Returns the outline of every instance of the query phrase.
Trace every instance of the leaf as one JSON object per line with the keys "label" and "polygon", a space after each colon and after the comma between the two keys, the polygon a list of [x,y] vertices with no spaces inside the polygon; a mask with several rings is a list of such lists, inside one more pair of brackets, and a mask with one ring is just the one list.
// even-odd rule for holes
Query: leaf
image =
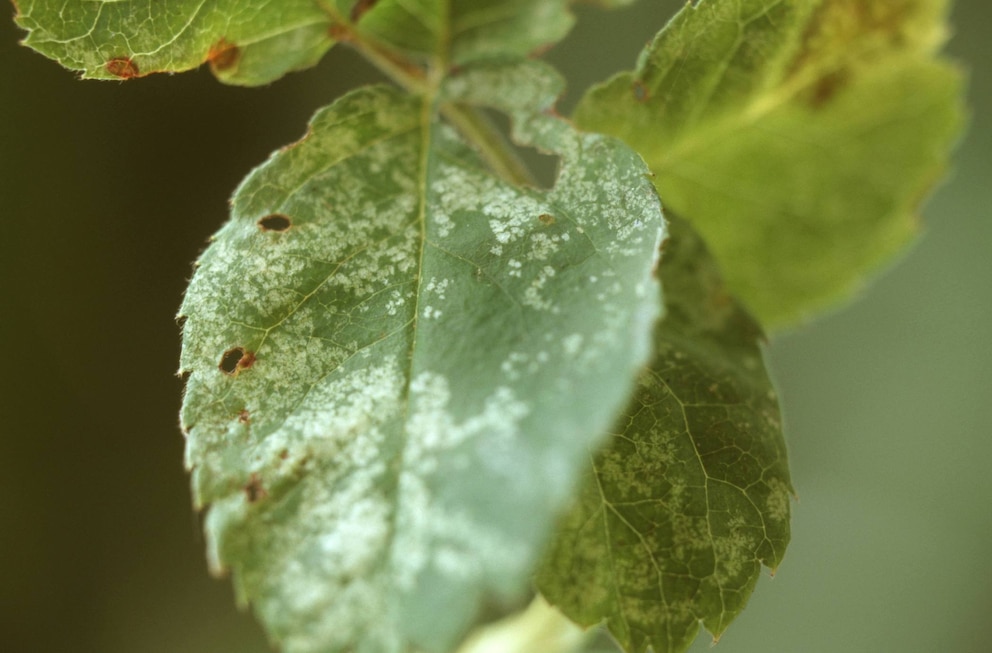
{"label": "leaf", "polygon": [[633,4],[638,0],[575,0],[578,2],[582,2],[586,4],[593,4],[598,5],[606,9],[613,9],[622,8]]}
{"label": "leaf", "polygon": [[409,55],[442,60],[447,64],[462,65],[476,60],[526,56],[534,50],[557,42],[567,34],[574,22],[567,0],[375,0],[357,3],[359,10],[349,10],[355,3],[351,0],[334,0],[341,20],[347,16],[356,26],[361,35]]}
{"label": "leaf", "polygon": [[29,32],[24,43],[70,69],[82,72],[84,78],[107,79],[126,79],[156,72],[176,72],[190,70],[208,61],[217,77],[227,83],[246,85],[266,84],[289,72],[314,65],[334,42],[329,33],[330,17],[314,0],[129,0],[18,0],[16,22]]}
{"label": "leaf", "polygon": [[640,157],[614,138],[580,134],[549,111],[561,81],[544,66],[534,62],[507,67],[467,68],[449,81],[444,100],[486,103],[511,113],[519,140],[561,155],[562,164],[555,188],[546,191],[514,186],[492,175],[452,129],[437,120],[434,103],[379,86],[357,90],[316,114],[305,139],[283,150],[249,176],[234,196],[232,216],[201,257],[180,312],[186,317],[181,367],[189,375],[182,414],[197,505],[211,504],[205,524],[214,568],[232,568],[239,597],[250,602],[271,634],[288,653],[448,651],[484,609],[502,612],[523,598],[546,535],[574,487],[587,447],[594,446],[627,398],[639,365],[649,357],[650,330],[659,308],[657,283],[651,273],[663,228],[658,200]]}
{"label": "leaf", "polygon": [[730,288],[769,327],[786,326],[852,293],[867,274],[901,250],[917,231],[916,207],[946,166],[948,151],[962,125],[961,76],[955,67],[932,56],[944,39],[945,2],[934,0],[742,0],[738,2],[704,0],[684,8],[643,53],[634,71],[620,75],[587,93],[577,110],[576,121],[582,127],[618,136],[637,148],[657,175],[656,184],[668,207],[690,220],[710,245],[723,270]]}
{"label": "leaf", "polygon": [[667,316],[655,329],[656,355],[649,369],[641,375],[638,392],[617,425],[610,446],[592,459],[579,500],[565,516],[537,576],[540,592],[579,624],[588,626],[604,621],[626,651],[672,653],[688,649],[702,622],[717,638],[744,607],[760,575],[761,562],[775,569],[782,559],[789,537],[789,495],[791,488],[777,399],[762,362],[760,326],[726,293],[715,264],[698,236],[683,222],[672,219],[661,268]]}

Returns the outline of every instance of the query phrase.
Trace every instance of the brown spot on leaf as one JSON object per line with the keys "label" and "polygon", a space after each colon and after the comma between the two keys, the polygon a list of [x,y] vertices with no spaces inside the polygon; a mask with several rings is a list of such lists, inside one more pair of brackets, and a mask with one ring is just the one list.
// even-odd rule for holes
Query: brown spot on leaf
{"label": "brown spot on leaf", "polygon": [[650,99],[650,95],[646,86],[639,80],[635,80],[632,86],[632,90],[634,98],[637,102],[643,103],[646,102]]}
{"label": "brown spot on leaf", "polygon": [[284,449],[280,452],[279,457],[281,460],[285,460],[289,457],[289,453],[287,449]]}
{"label": "brown spot on leaf", "polygon": [[248,483],[242,488],[246,496],[249,503],[254,503],[267,497],[268,493],[265,489],[262,483],[262,479],[257,474],[253,473],[250,477]]}
{"label": "brown spot on leaf", "polygon": [[241,347],[235,347],[224,352],[218,367],[224,373],[231,376],[235,376],[241,371],[250,368],[254,363],[256,359],[254,352],[249,351]]}
{"label": "brown spot on leaf", "polygon": [[236,45],[223,38],[210,46],[207,56],[207,59],[214,73],[223,72],[235,67],[239,61],[241,56],[241,49]]}
{"label": "brown spot on leaf", "polygon": [[251,420],[249,411],[245,408],[240,411],[238,415],[238,422],[245,425],[250,424]]}
{"label": "brown spot on leaf", "polygon": [[290,218],[283,214],[271,214],[260,219],[257,224],[264,231],[284,232],[292,226],[292,222]]}
{"label": "brown spot on leaf", "polygon": [[809,106],[814,109],[819,109],[828,103],[847,83],[849,79],[849,75],[848,71],[842,69],[826,74],[814,83],[808,92],[807,99]]}
{"label": "brown spot on leaf", "polygon": [[112,75],[121,79],[129,79],[139,76],[139,71],[138,66],[133,62],[131,58],[123,57],[110,59],[105,66],[106,70]]}
{"label": "brown spot on leaf", "polygon": [[546,213],[542,213],[539,217],[540,222],[546,226],[554,225],[555,221],[554,216]]}

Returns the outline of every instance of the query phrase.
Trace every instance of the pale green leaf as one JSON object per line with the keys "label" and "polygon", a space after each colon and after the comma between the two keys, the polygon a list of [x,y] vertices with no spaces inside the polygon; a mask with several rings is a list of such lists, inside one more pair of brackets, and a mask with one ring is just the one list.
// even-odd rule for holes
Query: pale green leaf
{"label": "pale green leaf", "polygon": [[353,24],[362,36],[403,53],[455,65],[462,65],[475,60],[525,56],[535,50],[555,43],[566,35],[575,21],[568,8],[568,0],[382,0],[356,3],[351,0],[334,0],[341,18]]}
{"label": "pale green leaf", "polygon": [[210,505],[205,524],[214,565],[232,570],[240,598],[251,602],[272,636],[290,653],[447,651],[478,617],[503,611],[525,596],[531,572],[556,512],[568,501],[588,447],[594,447],[628,397],[639,365],[650,355],[650,329],[659,309],[659,291],[652,272],[663,227],[658,200],[640,157],[614,138],[580,134],[549,111],[561,81],[537,62],[507,68],[465,69],[450,80],[444,99],[493,105],[512,114],[517,139],[562,156],[558,180],[550,191],[514,186],[487,172],[476,153],[438,119],[432,103],[379,86],[355,91],[316,114],[305,139],[278,153],[249,176],[234,196],[231,219],[202,256],[185,299],[182,368],[189,376],[182,415],[197,505]]}
{"label": "pale green leaf", "polygon": [[109,79],[126,79],[156,72],[177,72],[191,69],[207,62],[221,81],[235,84],[256,85],[271,82],[288,72],[313,65],[333,43],[329,33],[330,16],[313,0],[18,0],[17,24],[29,31],[24,43],[68,68],[81,72],[84,78]]}
{"label": "pale green leaf", "polygon": [[667,205],[690,220],[708,241],[723,269],[729,286],[767,326],[784,326],[851,294],[869,272],[901,250],[918,230],[916,214],[920,201],[945,168],[949,149],[962,124],[961,77],[957,69],[933,55],[945,37],[943,0],[704,0],[684,8],[642,54],[634,71],[622,74],[588,93],[575,114],[580,126],[619,136],[637,148],[657,175],[656,184]]}
{"label": "pale green leaf", "polygon": [[614,431],[611,445],[593,458],[577,505],[568,512],[538,573],[538,586],[546,598],[582,625],[604,622],[627,651],[673,653],[687,650],[702,624],[718,637],[745,606],[764,564],[776,568],[789,540],[789,496],[791,489],[778,404],[762,360],[760,327],[727,293],[715,265],[698,236],[683,222],[671,221],[671,238],[665,245],[660,277],[665,288],[666,319],[655,328],[656,355],[649,369],[641,375],[639,389]]}
{"label": "pale green leaf", "polygon": [[578,2],[582,2],[586,4],[595,4],[607,9],[613,9],[625,7],[634,4],[638,0],[575,0]]}

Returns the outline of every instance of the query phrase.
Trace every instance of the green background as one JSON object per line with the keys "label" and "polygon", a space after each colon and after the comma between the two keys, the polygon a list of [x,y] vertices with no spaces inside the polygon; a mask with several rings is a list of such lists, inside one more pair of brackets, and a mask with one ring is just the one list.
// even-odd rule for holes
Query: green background
{"label": "green background", "polygon": [[[207,576],[198,517],[191,511],[177,418],[181,386],[177,378],[178,332],[173,320],[193,259],[225,217],[227,199],[240,179],[274,149],[300,137],[313,110],[375,73],[352,53],[339,47],[317,68],[259,90],[222,87],[206,71],[120,83],[79,82],[66,70],[19,46],[10,5],[0,24],[0,525],[0,649],[13,652],[134,653],[254,653],[268,650],[258,625],[234,607],[230,585]],[[794,505],[793,544],[774,582],[763,578],[748,609],[718,645],[722,653],[986,652],[992,644],[992,448],[992,262],[992,85],[988,31],[992,6],[980,0],[960,0],[954,11],[955,37],[947,49],[971,70],[972,125],[956,156],[954,173],[925,207],[926,235],[853,304],[772,343],[768,356],[784,398],[793,474],[801,501]],[[548,55],[573,82],[564,107],[569,108],[585,85],[631,64],[640,48],[680,3],[642,0],[636,7],[610,14],[587,8],[572,36]],[[710,650],[705,634],[697,650]]]}

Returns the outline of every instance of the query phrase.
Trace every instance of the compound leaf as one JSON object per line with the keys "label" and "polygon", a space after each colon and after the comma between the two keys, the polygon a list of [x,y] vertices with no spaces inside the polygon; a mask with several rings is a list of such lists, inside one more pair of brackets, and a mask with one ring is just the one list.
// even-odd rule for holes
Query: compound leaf
{"label": "compound leaf", "polygon": [[593,457],[580,497],[564,519],[538,574],[538,586],[546,598],[583,626],[604,621],[626,651],[672,653],[687,650],[702,624],[718,637],[744,607],[760,574],[761,563],[776,568],[789,540],[789,495],[791,488],[776,396],[762,362],[760,327],[727,293],[715,265],[698,236],[684,223],[672,220],[660,271],[665,291],[666,319],[655,328],[656,355],[649,369],[642,374],[637,394],[615,428],[610,446]]}
{"label": "compound leaf", "polygon": [[902,249],[917,231],[916,207],[945,167],[949,149],[962,124],[961,76],[953,66],[933,56],[945,37],[944,0],[703,0],[686,6],[643,52],[635,69],[589,91],[577,110],[575,119],[582,127],[617,135],[636,147],[657,175],[656,184],[667,205],[693,223],[707,241],[723,268],[729,287],[768,326],[786,326],[853,292],[866,273]]}
{"label": "compound leaf", "polygon": [[72,70],[80,71],[84,78],[109,79],[127,79],[157,72],[176,72],[188,70],[208,62],[218,79],[232,84],[255,85],[268,83],[291,71],[314,65],[334,42],[330,35],[330,16],[313,0],[61,0],[18,0],[17,24],[29,31],[24,43]]}
{"label": "compound leaf", "polygon": [[652,274],[663,226],[658,199],[639,156],[614,138],[580,134],[550,111],[561,81],[537,62],[461,70],[443,91],[443,100],[488,104],[511,114],[519,140],[562,155],[559,177],[550,191],[517,186],[495,177],[453,130],[437,119],[436,102],[378,86],[355,91],[315,115],[306,138],[276,154],[247,178],[234,197],[231,218],[201,257],[181,310],[185,320],[181,368],[189,375],[182,414],[196,502],[209,507],[206,528],[213,566],[232,569],[239,596],[252,604],[269,631],[288,653],[447,651],[484,610],[500,612],[522,598],[554,516],[568,500],[588,448],[595,445],[627,399],[638,368],[649,356],[651,326],[659,310],[659,290]]}

